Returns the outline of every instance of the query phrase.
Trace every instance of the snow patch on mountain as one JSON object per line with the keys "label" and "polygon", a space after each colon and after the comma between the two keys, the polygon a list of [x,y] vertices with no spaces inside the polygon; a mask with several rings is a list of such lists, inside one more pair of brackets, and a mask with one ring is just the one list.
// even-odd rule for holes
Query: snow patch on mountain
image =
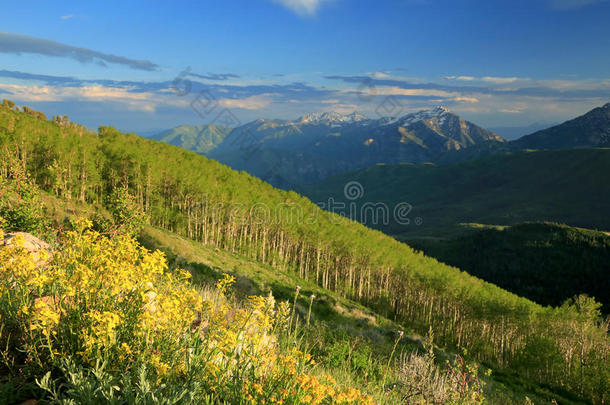
{"label": "snow patch on mountain", "polygon": [[402,126],[407,126],[415,123],[420,121],[434,118],[438,118],[438,126],[443,125],[448,116],[453,114],[450,110],[443,106],[438,106],[432,109],[423,110],[413,113],[407,114],[401,117],[391,118],[386,117],[379,120],[381,125],[391,125],[397,123]]}
{"label": "snow patch on mountain", "polygon": [[355,112],[348,114],[343,114],[336,112],[325,112],[323,113],[313,113],[307,114],[292,122],[295,124],[303,124],[318,125],[322,124],[334,126],[340,126],[346,124],[351,124],[368,120],[368,118],[362,114]]}

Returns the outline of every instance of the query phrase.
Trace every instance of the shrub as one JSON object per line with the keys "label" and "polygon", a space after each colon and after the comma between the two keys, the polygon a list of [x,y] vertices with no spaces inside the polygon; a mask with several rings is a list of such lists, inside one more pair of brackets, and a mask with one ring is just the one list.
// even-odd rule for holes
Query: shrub
{"label": "shrub", "polygon": [[431,404],[439,404],[474,405],[484,403],[483,384],[478,377],[478,369],[473,365],[466,362],[462,356],[458,355],[451,361],[445,362],[447,367],[443,368],[436,364],[434,352],[431,345],[425,354],[421,355],[414,352],[410,353],[404,353],[399,360],[398,379],[393,388],[399,393],[405,403],[420,404],[424,405]]}
{"label": "shrub", "polygon": [[11,167],[8,178],[0,178],[0,219],[0,226],[7,230],[31,232],[40,235],[45,229],[45,222],[42,204],[40,200],[38,188],[24,172],[19,164],[16,164]]}
{"label": "shrub", "polygon": [[118,232],[136,236],[146,222],[146,216],[144,212],[125,188],[115,188],[107,198],[106,205],[112,217],[113,221],[107,224],[107,231],[114,233]]}

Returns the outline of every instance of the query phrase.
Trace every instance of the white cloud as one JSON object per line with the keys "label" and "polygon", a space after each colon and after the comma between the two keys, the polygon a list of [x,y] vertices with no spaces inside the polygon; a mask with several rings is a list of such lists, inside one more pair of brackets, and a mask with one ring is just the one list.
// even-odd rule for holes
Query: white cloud
{"label": "white cloud", "polygon": [[241,99],[231,99],[225,98],[218,101],[220,105],[229,108],[235,108],[249,110],[258,110],[267,107],[272,101],[269,94],[264,94],[260,95],[256,95]]}
{"label": "white cloud", "polygon": [[444,79],[449,80],[468,81],[472,81],[476,80],[475,77],[471,76],[445,76]]}
{"label": "white cloud", "polygon": [[74,14],[67,14],[69,15],[64,15],[59,18],[63,20],[68,20],[73,18],[74,16]]}
{"label": "white cloud", "polygon": [[515,82],[521,80],[527,80],[527,79],[516,77],[503,77],[485,76],[481,77],[469,76],[459,75],[461,76],[446,76],[443,78],[447,80],[466,81],[479,81],[497,84],[506,84]]}
{"label": "white cloud", "polygon": [[373,72],[369,75],[372,77],[376,79],[391,79],[394,78],[390,75],[384,72]]}
{"label": "white cloud", "polygon": [[444,97],[456,97],[460,95],[456,92],[450,92],[442,90],[430,89],[408,89],[395,86],[381,86],[369,90],[368,95],[373,96],[377,95],[394,96],[421,96]]}
{"label": "white cloud", "polygon": [[486,76],[481,78],[481,80],[485,82],[489,82],[499,84],[504,84],[511,83],[515,82],[519,80],[523,80],[523,79],[516,77],[496,77]]}
{"label": "white cloud", "polygon": [[479,102],[479,99],[475,97],[459,96],[454,98],[451,100],[458,102],[477,103]]}
{"label": "white cloud", "polygon": [[320,6],[325,0],[271,0],[276,3],[280,4],[294,12],[300,15],[305,16],[312,16],[316,14]]}

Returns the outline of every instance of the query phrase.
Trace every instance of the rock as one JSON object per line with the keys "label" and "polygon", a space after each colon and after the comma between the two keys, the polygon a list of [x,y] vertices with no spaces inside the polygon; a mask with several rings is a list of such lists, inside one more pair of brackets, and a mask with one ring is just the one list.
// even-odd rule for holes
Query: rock
{"label": "rock", "polygon": [[[52,257],[52,253],[49,244],[28,233],[22,232],[4,233],[4,239],[1,243],[0,246],[11,246],[16,242],[16,238],[20,236],[23,238],[23,244],[20,246],[31,253],[34,259],[35,265],[45,265]],[[41,260],[40,255],[41,251],[46,251],[46,260]]]}

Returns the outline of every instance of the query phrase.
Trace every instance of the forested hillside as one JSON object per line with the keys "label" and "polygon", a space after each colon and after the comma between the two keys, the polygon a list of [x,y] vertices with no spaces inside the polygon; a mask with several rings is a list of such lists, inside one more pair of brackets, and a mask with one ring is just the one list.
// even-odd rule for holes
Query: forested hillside
{"label": "forested hillside", "polygon": [[381,233],[322,210],[297,193],[279,191],[258,179],[235,171],[195,153],[120,132],[111,127],[101,127],[98,133],[92,133],[66,119],[47,121],[36,112],[18,112],[6,105],[0,109],[0,176],[10,178],[14,167],[18,166],[26,170],[41,188],[61,198],[103,205],[111,193],[118,189],[126,190],[148,217],[151,224],[180,234],[204,244],[239,253],[290,272],[358,301],[423,333],[432,328],[437,344],[448,347],[465,347],[477,359],[554,387],[560,387],[597,403],[607,402],[609,378],[607,324],[603,323],[596,303],[582,296],[556,309],[543,307],[425,256]]}
{"label": "forested hillside", "polygon": [[425,238],[409,240],[410,245],[443,262],[461,268],[469,273],[543,305],[559,305],[566,299],[578,294],[587,293],[604,305],[603,312],[607,314],[610,310],[610,236],[604,232],[594,231],[550,223],[526,223],[508,227],[473,225],[474,229],[465,231],[463,235],[448,239],[434,238]]}
{"label": "forested hillside", "polygon": [[[444,237],[461,232],[459,224],[472,222],[488,224],[509,225],[530,221],[551,221],[591,229],[610,230],[610,217],[606,214],[610,208],[610,185],[600,173],[610,173],[610,149],[598,148],[555,151],[526,151],[471,160],[452,165],[414,164],[379,165],[360,171],[341,174],[302,188],[303,192],[313,201],[325,203],[332,197],[337,203],[356,204],[354,212],[360,213],[364,204],[386,203],[390,210],[402,203],[410,204],[409,223],[399,222],[392,216],[386,221],[379,220],[374,223],[370,217],[364,218],[367,225],[381,230],[400,239],[422,236]],[[345,185],[355,181],[361,185],[363,193],[359,198],[351,200],[345,196]],[[421,218],[421,223],[415,223],[415,218]],[[353,218],[361,221],[362,214]]]}

